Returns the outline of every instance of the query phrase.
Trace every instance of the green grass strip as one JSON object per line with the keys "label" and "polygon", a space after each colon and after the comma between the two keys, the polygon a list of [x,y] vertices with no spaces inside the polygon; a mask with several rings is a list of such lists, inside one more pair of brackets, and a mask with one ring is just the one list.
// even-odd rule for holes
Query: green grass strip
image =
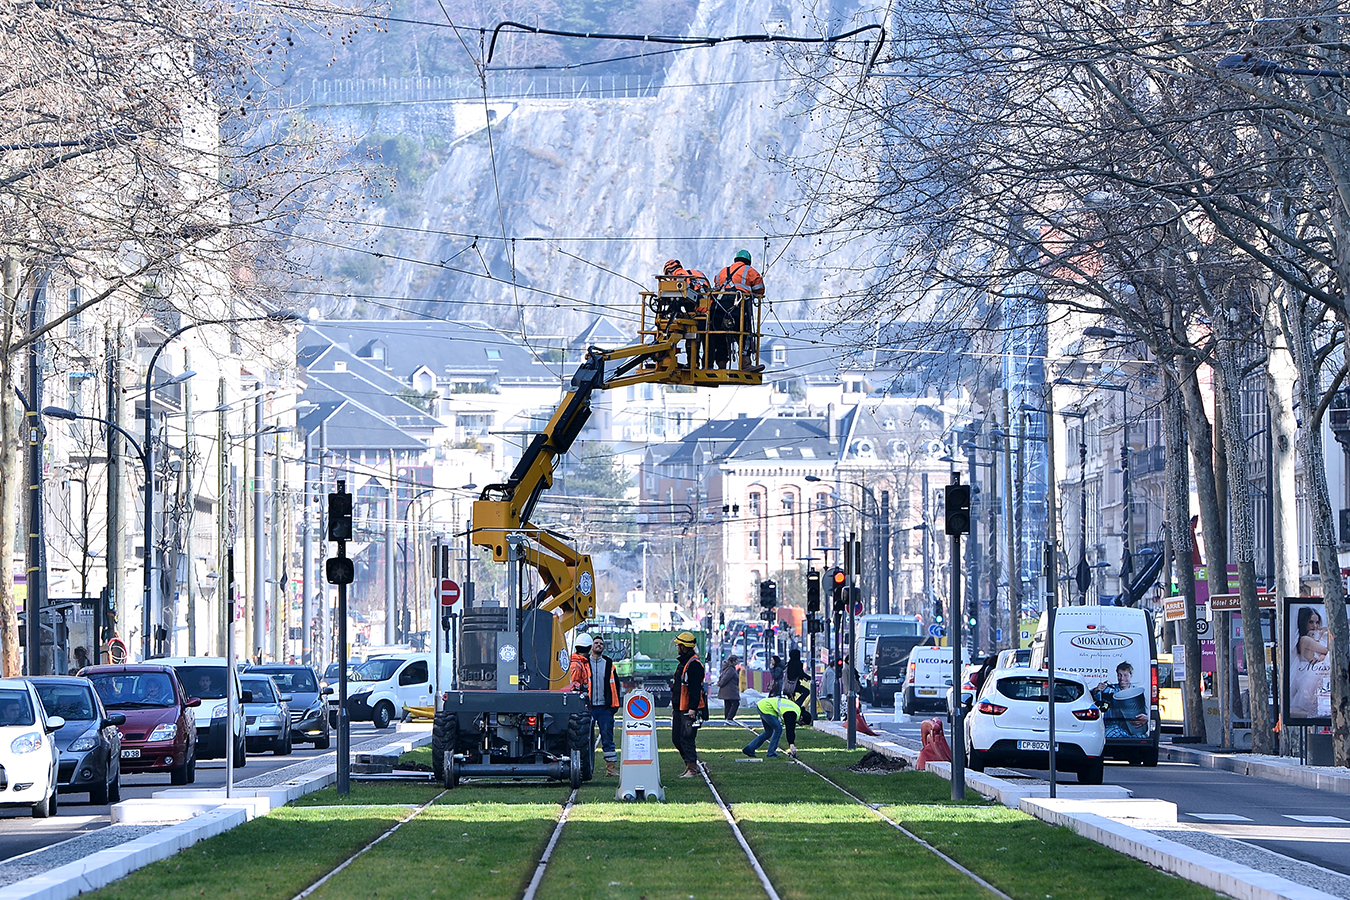
{"label": "green grass strip", "polygon": [[[818,777],[784,757],[749,761],[739,752],[751,734],[720,731],[707,739],[708,770],[724,800],[731,806],[742,831],[780,895],[788,900],[823,896],[825,885],[832,896],[881,900],[900,898],[952,898],[956,900],[983,900],[990,896],[987,891]],[[804,756],[826,757],[839,753],[851,764],[862,754],[830,748],[811,734],[799,733],[798,751]],[[915,795],[925,797],[932,793],[931,775],[920,774],[903,782]]]}
{"label": "green grass strip", "polygon": [[1066,828],[1051,826],[1024,813],[1001,806],[981,808],[922,805],[883,806],[882,812],[1015,898],[1063,900],[1103,900],[1153,898],[1164,900],[1215,900],[1216,892],[1160,871],[1078,835]]}
{"label": "green grass strip", "polygon": [[603,899],[644,897],[648,900],[704,900],[761,900],[767,895],[701,778],[680,779],[684,766],[663,730],[659,757],[666,802],[627,803],[613,799],[620,779],[599,775],[581,789],[538,892],[538,900],[566,900],[579,897]]}
{"label": "green grass strip", "polygon": [[512,900],[522,895],[562,808],[557,803],[436,803],[311,894],[312,900],[425,900],[430,897]]}
{"label": "green grass strip", "polygon": [[390,805],[419,806],[431,801],[444,789],[433,783],[367,782],[351,781],[349,795],[339,795],[334,785],[296,799],[289,806],[298,808],[340,806],[367,806]]}
{"label": "green grass strip", "polygon": [[201,842],[169,858],[153,863],[102,889],[84,896],[98,900],[173,900],[195,898],[258,900],[288,900],[410,813],[405,807],[372,807],[345,809],[295,809],[287,807]]}

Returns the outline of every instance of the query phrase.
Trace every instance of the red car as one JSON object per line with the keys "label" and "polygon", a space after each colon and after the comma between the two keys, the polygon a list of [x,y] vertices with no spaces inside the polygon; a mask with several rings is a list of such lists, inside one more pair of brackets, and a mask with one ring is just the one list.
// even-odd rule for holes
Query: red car
{"label": "red car", "polygon": [[79,674],[90,679],[107,710],[122,713],[127,719],[119,728],[122,735],[120,761],[122,773],[169,773],[172,785],[187,785],[195,780],[197,730],[194,709],[202,701],[186,696],[172,667],[152,664],[102,665],[83,668]]}

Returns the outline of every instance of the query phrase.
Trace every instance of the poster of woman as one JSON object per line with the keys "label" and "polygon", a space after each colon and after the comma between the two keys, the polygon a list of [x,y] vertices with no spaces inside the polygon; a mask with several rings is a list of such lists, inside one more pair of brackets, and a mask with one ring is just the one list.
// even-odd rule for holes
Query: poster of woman
{"label": "poster of woman", "polygon": [[1330,674],[1329,645],[1324,602],[1311,598],[1285,598],[1286,638],[1284,642],[1285,698],[1285,723],[1295,725],[1330,725]]}

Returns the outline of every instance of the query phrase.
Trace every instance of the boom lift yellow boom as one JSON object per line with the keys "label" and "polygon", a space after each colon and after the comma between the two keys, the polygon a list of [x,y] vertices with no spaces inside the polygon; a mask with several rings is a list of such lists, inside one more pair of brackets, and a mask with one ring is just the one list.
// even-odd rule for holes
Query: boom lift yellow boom
{"label": "boom lift yellow boom", "polygon": [[590,417],[592,396],[598,391],[645,383],[702,386],[761,385],[763,368],[759,359],[760,310],[757,300],[739,291],[702,293],[687,278],[658,276],[657,291],[643,291],[638,344],[613,350],[591,349],[571,379],[570,388],[543,430],[534,436],[507,481],[486,486],[472,507],[472,543],[492,550],[493,560],[537,570],[542,587],[532,598],[519,598],[519,610],[465,609],[458,660],[461,689],[441,696],[433,739],[433,763],[443,782],[451,788],[460,775],[536,775],[570,779],[575,785],[590,778],[588,753],[582,751],[590,735],[588,706],[562,691],[567,657],[564,634],[595,614],[595,579],[591,560],[565,536],[533,524],[532,517],[541,494],[552,486],[557,459],[569,451]]}

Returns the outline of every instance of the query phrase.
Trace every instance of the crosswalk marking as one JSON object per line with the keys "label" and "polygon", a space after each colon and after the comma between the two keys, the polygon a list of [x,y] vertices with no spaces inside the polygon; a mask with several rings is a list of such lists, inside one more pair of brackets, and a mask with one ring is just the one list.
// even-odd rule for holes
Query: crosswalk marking
{"label": "crosswalk marking", "polygon": [[1295,815],[1287,814],[1283,817],[1307,824],[1350,824],[1347,820],[1335,816],[1325,815]]}
{"label": "crosswalk marking", "polygon": [[1219,813],[1185,813],[1193,818],[1199,819],[1203,821],[1218,822],[1248,822],[1252,821],[1250,818],[1235,814]]}

